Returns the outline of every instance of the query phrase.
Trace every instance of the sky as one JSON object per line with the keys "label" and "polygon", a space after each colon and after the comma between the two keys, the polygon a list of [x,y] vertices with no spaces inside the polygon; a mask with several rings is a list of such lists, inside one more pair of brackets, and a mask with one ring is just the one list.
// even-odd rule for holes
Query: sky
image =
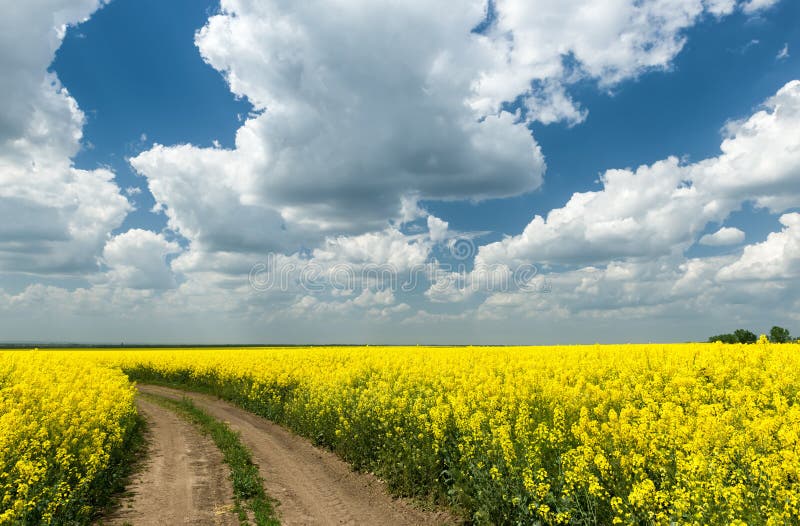
{"label": "sky", "polygon": [[290,343],[525,344],[700,340],[741,327],[764,333],[777,324],[800,333],[800,4],[789,0],[463,0],[456,10],[451,2],[286,2],[279,0],[45,0],[9,8],[0,22],[0,333],[0,341],[116,343]]}

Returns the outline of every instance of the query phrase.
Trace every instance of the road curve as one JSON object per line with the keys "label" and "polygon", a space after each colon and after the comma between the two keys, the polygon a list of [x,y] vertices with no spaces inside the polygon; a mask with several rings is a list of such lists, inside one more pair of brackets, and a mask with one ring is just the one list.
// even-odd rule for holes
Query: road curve
{"label": "road curve", "polygon": [[174,412],[140,398],[136,402],[140,414],[147,420],[147,457],[141,470],[134,474],[119,505],[107,516],[97,523],[104,525],[121,525],[130,524],[134,526],[167,525],[209,525],[232,526],[240,524],[233,510],[233,494],[228,467],[223,462],[223,456],[211,440]]}
{"label": "road curve", "polygon": [[279,501],[278,512],[283,526],[304,525],[358,525],[408,526],[454,524],[453,518],[443,512],[429,512],[418,509],[405,500],[392,498],[381,481],[370,475],[353,472],[347,464],[331,452],[315,447],[308,440],[293,434],[282,427],[215,397],[197,393],[189,393],[160,386],[138,385],[141,392],[177,399],[187,396],[199,407],[241,434],[241,440],[250,449],[264,479],[266,493]]}

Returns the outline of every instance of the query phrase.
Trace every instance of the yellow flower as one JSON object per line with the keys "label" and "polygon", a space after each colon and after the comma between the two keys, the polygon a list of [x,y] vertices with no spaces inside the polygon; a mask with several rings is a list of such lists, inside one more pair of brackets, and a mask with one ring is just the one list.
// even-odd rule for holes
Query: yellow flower
{"label": "yellow flower", "polygon": [[[469,508],[475,523],[617,524],[800,524],[800,344],[771,344],[762,337],[758,345],[696,344],[465,348],[385,347],[79,351],[38,354],[54,367],[91,363],[111,376],[114,367],[144,380],[170,380],[208,389],[330,447],[358,467],[381,474],[400,494],[432,493]],[[0,452],[24,441],[31,465],[23,465],[31,489],[46,478],[47,464],[37,463],[37,459],[101,469],[117,433],[112,423],[123,420],[126,408],[110,404],[94,410],[96,385],[84,384],[78,389],[21,375],[9,381],[0,373],[4,398],[0,398],[0,430],[19,426],[18,436],[0,432]],[[25,410],[44,412],[44,407],[7,402],[21,398],[62,401],[73,409],[65,412],[55,404],[49,418],[55,434],[37,435],[38,423],[26,428]],[[20,477],[22,466],[10,476],[14,464],[3,467],[3,477]],[[8,514],[18,501],[4,499],[1,514]]]}

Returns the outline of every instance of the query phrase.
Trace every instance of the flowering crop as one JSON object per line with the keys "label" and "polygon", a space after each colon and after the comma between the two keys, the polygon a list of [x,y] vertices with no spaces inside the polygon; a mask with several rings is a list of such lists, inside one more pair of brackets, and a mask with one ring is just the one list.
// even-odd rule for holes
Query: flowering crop
{"label": "flowering crop", "polygon": [[0,524],[56,524],[85,522],[92,513],[92,500],[96,492],[102,493],[108,483],[113,460],[125,442],[135,423],[134,388],[120,371],[90,363],[80,363],[71,353],[17,352],[0,352]]}
{"label": "flowering crop", "polygon": [[378,472],[400,493],[436,495],[470,514],[474,522],[504,524],[797,524],[800,516],[800,345],[761,343],[753,345],[700,344],[579,346],[516,348],[330,348],[108,352],[95,355],[119,364],[136,378],[177,382],[210,390],[336,450],[358,468]]}
{"label": "flowering crop", "polygon": [[122,367],[134,380],[175,382],[193,388],[211,391],[331,448],[359,469],[377,472],[400,494],[425,495],[449,502],[480,524],[800,524],[800,345],[762,342],[751,345],[702,344],[476,348],[397,347],[92,351],[71,353],[72,358]]}

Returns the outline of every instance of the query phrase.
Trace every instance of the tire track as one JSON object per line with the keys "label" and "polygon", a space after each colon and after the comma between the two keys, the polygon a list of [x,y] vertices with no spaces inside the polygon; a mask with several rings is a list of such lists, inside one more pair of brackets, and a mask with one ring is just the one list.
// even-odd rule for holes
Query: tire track
{"label": "tire track", "polygon": [[140,413],[147,420],[147,458],[144,469],[134,474],[118,507],[98,524],[109,525],[131,524],[135,526],[166,525],[209,525],[230,526],[239,525],[233,510],[233,494],[228,467],[223,462],[222,454],[208,437],[203,435],[189,423],[171,411],[140,398],[136,402]]}
{"label": "tire track", "polygon": [[269,495],[279,501],[278,512],[284,526],[303,525],[369,525],[402,526],[456,524],[455,520],[446,512],[429,512],[418,509],[405,500],[392,498],[381,481],[370,475],[353,472],[347,464],[332,453],[315,447],[308,440],[293,434],[282,427],[217,398],[197,393],[190,393],[159,386],[139,385],[141,392],[177,399],[187,396],[199,407],[241,434],[241,440],[251,451],[265,482],[265,489]]}

